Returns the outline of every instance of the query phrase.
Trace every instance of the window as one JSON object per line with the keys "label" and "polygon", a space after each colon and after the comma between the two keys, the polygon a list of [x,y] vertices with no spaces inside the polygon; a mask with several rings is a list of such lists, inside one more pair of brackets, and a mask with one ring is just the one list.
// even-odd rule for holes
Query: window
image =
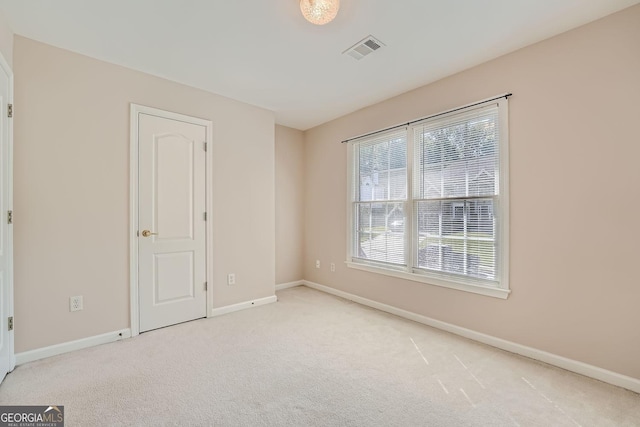
{"label": "window", "polygon": [[508,164],[507,97],[415,122],[403,128],[360,138],[350,142],[350,156],[349,253],[348,265],[352,267],[463,290],[505,298],[508,294]]}
{"label": "window", "polygon": [[354,191],[353,214],[355,220],[352,257],[359,260],[365,260],[390,266],[406,266],[405,217],[404,211],[407,199],[407,149],[406,132],[396,132],[377,136],[357,145],[357,153],[354,159],[358,177],[353,181],[360,184]]}

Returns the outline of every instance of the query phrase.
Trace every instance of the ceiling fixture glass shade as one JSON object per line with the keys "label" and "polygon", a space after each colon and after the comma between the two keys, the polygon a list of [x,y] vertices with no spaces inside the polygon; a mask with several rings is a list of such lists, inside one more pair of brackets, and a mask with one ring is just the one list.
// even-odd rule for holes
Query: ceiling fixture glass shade
{"label": "ceiling fixture glass shade", "polygon": [[340,4],[340,0],[300,0],[300,6],[303,16],[310,22],[317,25],[323,25],[333,20],[336,16],[338,12]]}

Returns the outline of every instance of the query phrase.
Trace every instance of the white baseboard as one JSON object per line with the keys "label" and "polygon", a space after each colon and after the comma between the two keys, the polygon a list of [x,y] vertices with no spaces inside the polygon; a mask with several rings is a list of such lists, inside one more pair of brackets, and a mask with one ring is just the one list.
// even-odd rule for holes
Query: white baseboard
{"label": "white baseboard", "polygon": [[244,302],[226,306],[217,308],[213,308],[211,311],[210,317],[214,317],[246,309],[263,305],[277,302],[277,298],[274,294],[273,296],[263,298]]}
{"label": "white baseboard", "polygon": [[540,361],[592,378],[639,393],[640,393],[640,380],[611,371],[544,351],[505,340],[458,326],[401,309],[316,283],[304,280],[303,284],[311,288],[340,297],[367,306],[414,321],[442,330],[501,349]]}
{"label": "white baseboard", "polygon": [[296,281],[285,283],[275,285],[275,290],[277,291],[295,287],[300,286],[304,284],[302,280],[298,280],[300,281]]}
{"label": "white baseboard", "polygon": [[78,350],[117,341],[131,337],[131,333],[130,329],[125,329],[116,331],[77,340],[36,349],[15,354],[16,365],[20,365],[45,358]]}
{"label": "white baseboard", "polygon": [[[45,358],[74,351],[120,340],[131,337],[131,329],[121,330],[94,336],[41,348],[15,354],[15,366],[20,365]],[[217,316],[249,308],[276,302],[278,297],[274,296],[259,299],[223,307],[212,309],[211,316]]]}

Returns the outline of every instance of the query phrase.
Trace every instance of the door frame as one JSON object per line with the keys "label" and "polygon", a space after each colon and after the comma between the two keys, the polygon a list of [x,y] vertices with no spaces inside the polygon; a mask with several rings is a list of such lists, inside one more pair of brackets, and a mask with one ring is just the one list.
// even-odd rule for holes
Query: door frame
{"label": "door frame", "polygon": [[[0,212],[0,219],[2,222],[2,227],[6,227],[7,244],[6,251],[7,251],[6,290],[5,295],[1,295],[3,300],[6,298],[7,310],[6,317],[14,317],[14,280],[13,249],[13,226],[6,223],[9,210],[13,211],[13,119],[7,117],[7,103],[13,104],[14,78],[12,68],[5,59],[3,54],[0,52],[0,66],[8,76],[8,98],[5,103],[5,106],[1,106],[0,110],[2,114],[6,114],[2,119],[6,119],[7,127],[7,135],[6,148],[7,152],[5,178],[3,182],[2,192],[6,192],[6,201],[5,212]],[[9,350],[9,373],[14,369],[16,363],[14,341],[15,330],[8,332],[8,338],[7,343]],[[5,328],[5,322],[1,323]],[[1,150],[6,147],[0,147]]]}
{"label": "door frame", "polygon": [[138,192],[139,186],[139,147],[138,118],[141,113],[203,126],[206,128],[206,139],[207,149],[205,153],[205,203],[207,215],[207,220],[205,226],[206,241],[205,254],[206,280],[208,284],[206,292],[206,317],[210,317],[212,306],[212,285],[213,281],[212,272],[213,263],[211,257],[213,251],[212,202],[213,198],[212,189],[212,136],[213,128],[212,121],[180,114],[142,105],[131,103],[130,108],[130,224],[129,236],[130,250],[130,322],[131,336],[137,336],[140,332],[139,304],[138,257],[138,206],[139,196]]}

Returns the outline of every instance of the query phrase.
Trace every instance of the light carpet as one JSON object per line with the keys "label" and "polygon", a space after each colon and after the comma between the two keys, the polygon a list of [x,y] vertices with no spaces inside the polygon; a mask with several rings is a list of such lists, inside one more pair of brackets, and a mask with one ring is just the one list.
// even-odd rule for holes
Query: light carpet
{"label": "light carpet", "polygon": [[640,395],[554,367],[546,365],[304,287],[279,291],[277,303],[214,318],[195,321],[146,333],[137,337],[18,366],[0,386],[0,404],[65,405],[66,426],[263,426],[640,426]]}

